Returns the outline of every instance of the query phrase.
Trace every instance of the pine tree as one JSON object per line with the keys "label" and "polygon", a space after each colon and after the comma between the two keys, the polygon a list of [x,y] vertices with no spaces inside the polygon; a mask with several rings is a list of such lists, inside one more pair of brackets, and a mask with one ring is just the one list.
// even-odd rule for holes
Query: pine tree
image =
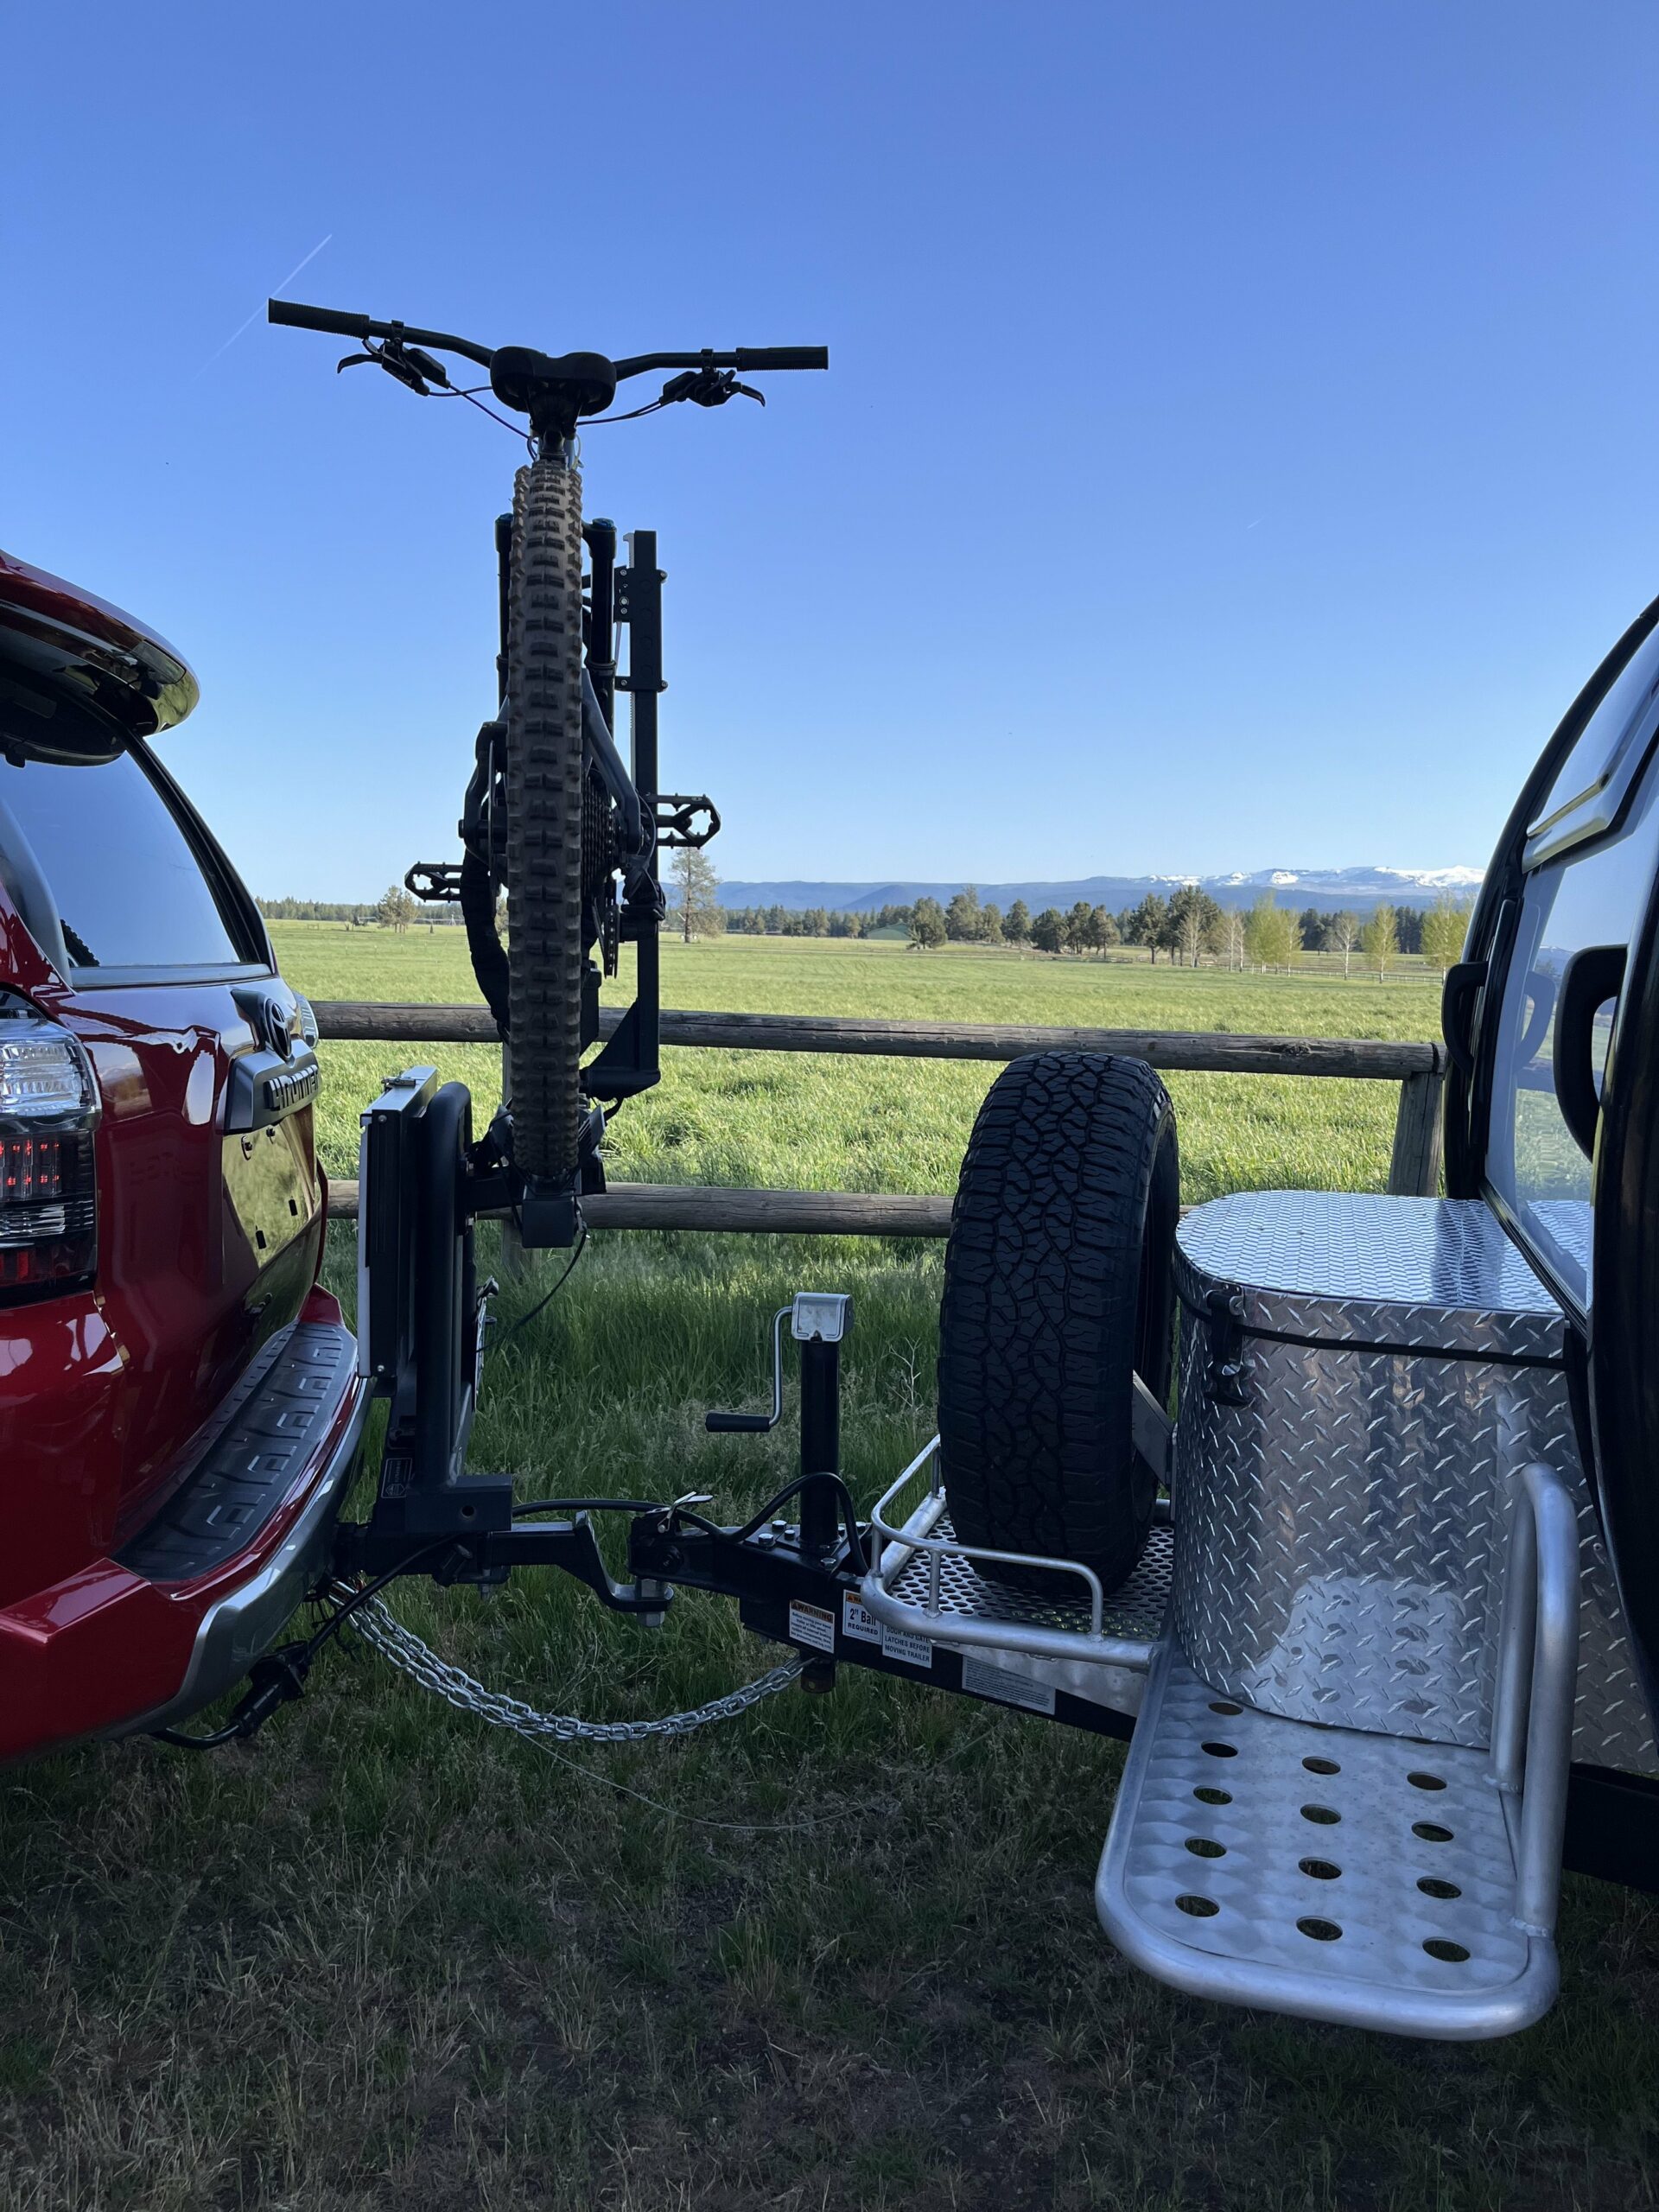
{"label": "pine tree", "polygon": [[1003,923],[1003,936],[1009,944],[1022,944],[1030,940],[1032,925],[1031,917],[1025,901],[1017,899],[1011,906]]}
{"label": "pine tree", "polygon": [[1065,918],[1065,942],[1067,949],[1083,953],[1092,948],[1096,941],[1094,921],[1095,909],[1090,902],[1080,900],[1075,904]]}
{"label": "pine tree", "polygon": [[1208,934],[1219,918],[1219,909],[1213,899],[1195,885],[1183,884],[1173,896],[1168,907],[1163,940],[1173,951],[1192,965],[1196,966]]}
{"label": "pine tree", "polygon": [[969,884],[952,897],[945,911],[945,925],[948,937],[952,942],[972,942],[978,937],[981,911],[976,888]]}
{"label": "pine tree", "polygon": [[910,943],[916,949],[924,950],[940,947],[947,942],[948,932],[944,912],[935,899],[925,896],[916,901],[909,921]]}
{"label": "pine tree", "polygon": [[683,940],[689,944],[695,938],[719,933],[721,925],[716,897],[718,880],[713,865],[702,850],[687,845],[673,851],[671,873],[677,889]]}
{"label": "pine tree", "polygon": [[1148,893],[1131,912],[1123,932],[1125,941],[1132,944],[1147,946],[1154,965],[1167,925],[1168,908],[1160,894]]}

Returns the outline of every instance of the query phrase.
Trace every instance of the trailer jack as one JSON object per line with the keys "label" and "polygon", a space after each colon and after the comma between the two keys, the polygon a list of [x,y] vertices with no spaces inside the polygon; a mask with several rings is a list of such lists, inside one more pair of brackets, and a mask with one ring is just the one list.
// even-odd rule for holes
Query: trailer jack
{"label": "trailer jack", "polygon": [[[583,1584],[607,1609],[660,1624],[680,1586],[747,1600],[829,1607],[857,1586],[868,1564],[863,1531],[839,1469],[840,1351],[851,1320],[851,1300],[839,1294],[801,1293],[772,1318],[772,1408],[769,1415],[711,1411],[705,1421],[711,1433],[766,1433],[777,1426],[783,1414],[783,1325],[787,1319],[801,1357],[801,1471],[747,1522],[723,1527],[705,1516],[701,1493],[660,1503],[619,1498],[548,1500],[515,1505],[507,1477],[451,1477],[447,1466],[425,1483],[419,1458],[396,1462],[368,1521],[339,1527],[328,1578],[336,1586],[420,1573],[442,1584],[499,1585],[515,1567],[554,1567]],[[591,1515],[601,1510],[628,1515],[627,1578],[618,1580],[606,1564]],[[833,1681],[833,1662],[813,1661],[814,1688]]]}

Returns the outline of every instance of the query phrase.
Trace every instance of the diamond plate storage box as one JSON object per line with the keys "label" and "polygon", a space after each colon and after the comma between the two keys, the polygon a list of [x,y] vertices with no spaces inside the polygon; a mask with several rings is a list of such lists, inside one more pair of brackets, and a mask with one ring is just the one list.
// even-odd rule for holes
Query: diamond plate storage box
{"label": "diamond plate storage box", "polygon": [[1179,1228],[1176,1281],[1183,1308],[1180,1410],[1176,1438],[1173,1627],[1185,1655],[1204,1681],[1261,1711],[1297,1719],[1480,1749],[1491,1743],[1495,1669],[1516,1472],[1534,1459],[1557,1470],[1578,1506],[1583,1597],[1573,1758],[1584,1763],[1654,1773],[1659,1764],[1574,1438],[1561,1313],[1481,1203],[1295,1192],[1234,1195],[1195,1210]]}

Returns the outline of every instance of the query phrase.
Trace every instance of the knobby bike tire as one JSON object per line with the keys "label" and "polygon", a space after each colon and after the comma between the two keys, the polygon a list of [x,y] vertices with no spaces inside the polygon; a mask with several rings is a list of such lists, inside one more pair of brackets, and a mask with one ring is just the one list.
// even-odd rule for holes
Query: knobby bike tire
{"label": "knobby bike tire", "polygon": [[517,1163],[527,1175],[554,1179],[569,1177],[575,1168],[581,1112],[579,1080],[582,950],[582,512],[580,474],[555,454],[543,454],[517,474],[513,505],[505,765],[513,1146]]}

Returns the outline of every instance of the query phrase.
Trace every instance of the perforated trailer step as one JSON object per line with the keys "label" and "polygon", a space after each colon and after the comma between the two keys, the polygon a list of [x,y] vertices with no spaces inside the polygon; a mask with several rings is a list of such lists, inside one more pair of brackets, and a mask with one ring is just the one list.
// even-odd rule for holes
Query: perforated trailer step
{"label": "perforated trailer step", "polygon": [[1549,2007],[1559,1980],[1554,1940],[1542,1925],[1522,1925],[1516,1801],[1497,1783],[1491,1754],[1287,1719],[1250,1710],[1208,1687],[1168,1643],[1155,1656],[1100,1866],[1096,1900],[1105,1932],[1138,1966],[1192,1994],[1353,2025],[1460,2041],[1499,2036],[1530,2024]]}

